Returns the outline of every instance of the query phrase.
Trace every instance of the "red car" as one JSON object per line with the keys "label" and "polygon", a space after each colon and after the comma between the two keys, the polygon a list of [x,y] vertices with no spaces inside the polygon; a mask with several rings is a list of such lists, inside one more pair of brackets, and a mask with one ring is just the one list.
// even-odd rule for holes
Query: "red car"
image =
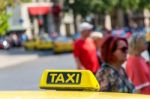
{"label": "red car", "polygon": [[9,49],[10,47],[10,45],[8,41],[4,39],[0,39],[0,49]]}

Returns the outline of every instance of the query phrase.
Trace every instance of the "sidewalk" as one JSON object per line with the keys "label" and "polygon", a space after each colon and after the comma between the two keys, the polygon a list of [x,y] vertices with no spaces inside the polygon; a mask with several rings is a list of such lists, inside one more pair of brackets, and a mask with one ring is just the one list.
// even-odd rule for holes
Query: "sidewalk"
{"label": "sidewalk", "polygon": [[1,60],[0,65],[0,69],[3,68],[7,67],[14,66],[17,64],[18,64],[29,61],[34,60],[38,58],[38,55],[0,55],[0,62]]}

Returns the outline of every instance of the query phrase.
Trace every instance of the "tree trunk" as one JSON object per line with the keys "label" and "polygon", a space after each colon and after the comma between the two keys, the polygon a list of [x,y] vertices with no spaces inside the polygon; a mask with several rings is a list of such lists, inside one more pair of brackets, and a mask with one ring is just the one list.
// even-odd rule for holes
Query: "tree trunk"
{"label": "tree trunk", "polygon": [[105,19],[104,26],[106,30],[111,31],[112,28],[111,23],[111,18],[110,14],[107,13],[105,16]]}
{"label": "tree trunk", "polygon": [[132,16],[132,12],[129,8],[127,11],[127,12],[129,24],[129,27],[132,27],[133,26],[133,22],[132,18],[133,14]]}
{"label": "tree trunk", "polygon": [[124,14],[122,9],[120,9],[122,8],[118,9],[117,14],[118,20],[118,24],[116,24],[120,27],[123,27],[124,25]]}
{"label": "tree trunk", "polygon": [[144,9],[143,13],[144,15],[144,24],[146,29],[148,29],[150,26],[150,19],[149,21],[150,15],[150,11],[148,9]]}
{"label": "tree trunk", "polygon": [[98,26],[99,24],[99,15],[96,13],[94,17],[94,22],[95,26]]}
{"label": "tree trunk", "polygon": [[77,19],[76,21],[77,17],[77,15],[73,10],[73,20],[75,33],[77,33]]}

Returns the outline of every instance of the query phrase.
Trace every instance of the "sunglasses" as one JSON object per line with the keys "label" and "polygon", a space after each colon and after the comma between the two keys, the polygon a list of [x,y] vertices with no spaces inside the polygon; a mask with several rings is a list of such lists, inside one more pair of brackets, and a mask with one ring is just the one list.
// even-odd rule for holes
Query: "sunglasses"
{"label": "sunglasses", "polygon": [[123,47],[121,48],[117,48],[120,50],[124,53],[127,53],[128,49],[128,47]]}

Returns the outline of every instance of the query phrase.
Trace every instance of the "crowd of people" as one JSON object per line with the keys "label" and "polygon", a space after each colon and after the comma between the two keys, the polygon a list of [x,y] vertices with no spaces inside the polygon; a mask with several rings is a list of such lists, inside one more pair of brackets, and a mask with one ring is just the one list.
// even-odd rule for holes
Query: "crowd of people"
{"label": "crowd of people", "polygon": [[123,37],[115,36],[110,34],[108,35],[103,35],[103,33],[97,32],[92,32],[92,30],[93,26],[86,22],[84,22],[79,25],[79,31],[81,35],[79,39],[77,39],[74,43],[74,57],[77,64],[77,69],[86,69],[91,71],[96,77],[100,85],[100,91],[105,92],[118,92],[131,93],[150,94],[150,60],[146,60],[142,55],[142,54],[146,49],[147,51],[147,43],[143,34],[138,34],[136,33],[131,35],[128,39]]}

